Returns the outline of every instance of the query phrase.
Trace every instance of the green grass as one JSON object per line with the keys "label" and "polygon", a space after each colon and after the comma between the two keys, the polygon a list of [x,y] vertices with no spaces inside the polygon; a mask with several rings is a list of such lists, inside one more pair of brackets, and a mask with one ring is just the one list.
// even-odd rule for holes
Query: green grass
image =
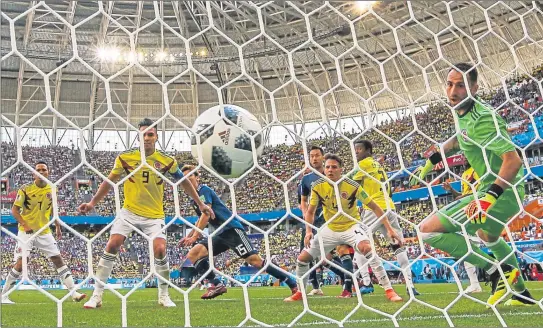
{"label": "green grass", "polygon": [[[195,290],[189,294],[190,322],[191,326],[238,326],[246,317],[242,288],[230,288],[226,294],[217,299],[204,301],[199,298],[203,291]],[[171,297],[177,304],[176,308],[163,308],[157,305],[157,289],[144,289],[134,292],[127,300],[127,325],[132,326],[184,326],[186,322],[183,294],[171,289]],[[1,306],[1,325],[5,327],[32,326],[57,326],[57,305],[44,295],[36,291],[15,291],[9,297],[18,304]],[[281,300],[289,294],[288,288],[261,287],[248,289],[250,309],[253,318],[270,325],[287,325],[303,311],[303,303],[285,303]],[[62,309],[62,325],[67,326],[97,326],[104,327],[121,326],[121,301],[113,293],[105,291],[103,308],[92,310],[83,309],[81,303],[65,302]],[[467,298],[461,298],[447,311],[455,326],[501,327],[500,323],[493,311]],[[344,319],[357,305],[357,299],[335,299],[340,291],[338,286],[324,288],[327,297],[310,297],[308,306],[311,310],[339,321]],[[449,326],[442,313],[422,304],[412,301],[397,317],[400,326]],[[511,308],[498,305],[498,309],[507,325],[517,327],[543,327],[543,310],[538,305],[529,307]],[[443,309],[458,296],[456,286],[451,284],[421,284],[416,286],[423,295],[417,299]],[[360,308],[343,324],[347,327],[363,326],[394,327],[393,322],[382,315]],[[407,303],[391,303],[386,300],[382,289],[377,288],[375,293],[363,298],[366,305],[387,313],[393,314]],[[330,326],[331,323],[307,312],[297,324],[308,326]],[[543,283],[530,283],[529,286],[534,297],[539,300],[543,298]],[[476,294],[477,299],[486,300],[490,288],[486,287],[482,294]],[[406,299],[405,286],[395,286],[399,294]],[[53,291],[53,295],[60,297],[64,295],[62,291]],[[245,326],[257,324],[248,321]]]}

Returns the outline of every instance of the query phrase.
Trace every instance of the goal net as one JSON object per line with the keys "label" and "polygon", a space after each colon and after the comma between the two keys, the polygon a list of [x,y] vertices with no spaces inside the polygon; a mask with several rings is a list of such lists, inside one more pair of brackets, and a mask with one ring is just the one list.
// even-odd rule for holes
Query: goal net
{"label": "goal net", "polygon": [[[503,326],[529,324],[543,311],[543,220],[543,162],[541,141],[543,100],[543,8],[538,1],[423,2],[349,1],[342,2],[160,1],[2,1],[1,6],[1,176],[2,286],[12,271],[14,251],[22,253],[22,271],[16,285],[1,296],[16,304],[2,306],[2,324],[7,326],[154,325],[213,326],[276,325],[402,325],[406,324]],[[309,154],[313,145],[340,156],[344,164],[342,180],[332,183],[337,201],[341,202],[340,182],[360,170],[354,143],[365,139],[373,143],[372,157],[384,170],[380,179],[362,170],[365,179],[377,181],[393,201],[383,210],[397,221],[410,266],[402,268],[397,253],[374,223],[368,229],[374,256],[380,258],[402,302],[389,302],[376,280],[375,293],[361,295],[363,267],[350,274],[322,254],[304,277],[296,277],[304,296],[299,303],[282,302],[291,292],[265,271],[245,265],[232,250],[217,255],[211,240],[237,219],[268,265],[294,276],[305,222],[298,203],[301,177],[312,172],[330,181],[315,169]],[[164,187],[165,234],[169,279],[158,275],[153,238],[135,226],[121,248],[105,288],[103,309],[93,312],[71,303],[73,294],[64,287],[56,269],[43,252],[39,252],[39,237],[51,230],[79,291],[91,296],[99,261],[110,238],[112,225],[124,205],[124,185],[143,170],[157,175]],[[256,117],[263,128],[250,138],[253,149],[258,139],[266,145],[251,169],[238,178],[226,179],[204,163],[202,142],[214,131],[192,129],[195,119],[211,107],[230,104],[244,108]],[[196,228],[197,217],[180,180],[170,177],[162,167],[141,163],[116,183],[107,179],[119,153],[134,148],[145,150],[138,124],[146,117],[154,121],[158,132],[157,149],[183,164],[196,165],[202,182],[213,188],[234,215],[220,228]],[[502,217],[488,216],[479,236],[486,236],[488,225],[502,237],[494,244],[476,237],[469,220],[446,211],[463,191],[479,192],[477,185],[507,173],[495,167],[496,144],[516,150],[523,166],[517,178],[504,183],[514,190],[511,205],[519,210]],[[466,267],[468,255],[484,260],[502,240],[513,250],[508,255],[494,254],[500,264],[518,261],[518,269],[535,303],[520,310],[502,305],[519,291],[506,284],[507,292],[499,304],[488,304],[489,286],[476,295],[465,291],[470,284],[484,285],[485,270]],[[18,219],[11,209],[19,199],[18,189],[42,176],[35,170],[38,161],[47,163],[52,219],[29,237],[17,229]],[[462,71],[460,84],[468,85],[475,69],[478,73],[478,88],[467,89],[467,98],[491,110],[491,121],[509,136],[496,135],[482,143],[467,131],[447,94],[450,90],[449,70]],[[205,275],[198,275],[181,240],[194,230],[200,232],[209,249],[210,270],[229,288],[229,293],[207,303],[199,299],[208,283]],[[469,250],[457,257],[422,238],[421,222],[437,215],[457,228]],[[462,151],[447,152],[447,144],[456,139],[481,149],[477,168]],[[91,200],[104,180],[113,188],[89,214],[83,215],[77,208]],[[166,282],[177,308],[158,309],[155,292]],[[334,299],[342,290],[338,270],[355,281],[352,300]],[[314,269],[325,297],[307,296],[312,287],[302,285]],[[421,177],[416,169],[425,166],[432,154],[440,154],[443,160]],[[419,296],[405,284],[411,275]],[[479,176],[463,174],[473,164]],[[467,71],[458,68],[461,62],[475,67]],[[475,281],[468,281],[469,270],[475,270]],[[191,145],[197,144],[198,154],[191,153]],[[317,229],[318,235],[334,220]],[[43,206],[30,200],[25,206]]]}

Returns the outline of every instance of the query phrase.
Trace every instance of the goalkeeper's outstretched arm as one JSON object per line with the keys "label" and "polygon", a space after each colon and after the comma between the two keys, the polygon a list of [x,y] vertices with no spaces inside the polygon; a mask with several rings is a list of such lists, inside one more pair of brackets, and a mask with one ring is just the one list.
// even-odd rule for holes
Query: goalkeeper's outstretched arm
{"label": "goalkeeper's outstretched arm", "polygon": [[[430,148],[434,148],[434,152],[430,155],[425,164],[419,167],[413,172],[413,176],[409,180],[409,184],[412,186],[418,184],[418,179],[424,181],[424,179],[429,172],[431,172],[435,165],[442,162],[443,158],[439,150],[435,145]],[[453,138],[446,141],[443,145],[443,149],[445,156],[447,156],[452,153],[460,149],[457,137],[453,137]]]}

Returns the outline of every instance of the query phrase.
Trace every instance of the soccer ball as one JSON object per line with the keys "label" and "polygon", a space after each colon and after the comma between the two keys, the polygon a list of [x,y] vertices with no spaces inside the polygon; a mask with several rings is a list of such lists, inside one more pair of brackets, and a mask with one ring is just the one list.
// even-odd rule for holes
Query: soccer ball
{"label": "soccer ball", "polygon": [[[263,139],[261,134],[255,136],[255,149],[253,149],[249,135],[254,136],[261,130],[261,126],[256,117],[246,110],[238,106],[232,105],[217,105],[203,112],[195,121],[193,127],[193,131],[199,134],[203,160],[207,167],[214,169],[218,174],[225,178],[236,178],[240,176],[253,166],[253,156],[252,152],[255,151],[258,156],[262,155],[264,144]],[[191,141],[191,153],[196,159],[198,155],[198,148],[195,135]]]}

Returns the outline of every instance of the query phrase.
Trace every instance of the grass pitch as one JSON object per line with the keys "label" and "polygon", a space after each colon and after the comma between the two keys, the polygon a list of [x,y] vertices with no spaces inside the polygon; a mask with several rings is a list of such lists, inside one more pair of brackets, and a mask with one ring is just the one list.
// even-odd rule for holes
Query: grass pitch
{"label": "grass pitch", "polygon": [[[229,288],[228,293],[216,299],[204,301],[199,298],[204,291],[194,290],[189,295],[190,325],[195,326],[238,326],[246,317],[246,310],[242,288]],[[178,304],[176,308],[162,308],[157,303],[157,289],[142,289],[134,292],[127,300],[127,326],[184,326],[186,322],[185,304],[183,294],[171,289],[171,299]],[[6,327],[39,326],[57,326],[57,305],[42,293],[35,291],[14,291],[9,297],[17,304],[1,306],[1,326]],[[288,288],[269,287],[248,288],[250,311],[254,319],[270,325],[289,325],[304,309],[302,302],[296,303],[284,303],[282,299],[290,294]],[[408,302],[409,304],[397,317],[399,326],[450,326],[442,312],[413,300],[409,303],[405,285],[396,285],[396,291],[406,300],[401,303],[391,303],[386,300],[382,289],[377,286],[375,294],[363,296],[364,304],[383,312],[393,314]],[[65,302],[63,306],[62,319],[63,326],[76,327],[110,327],[121,326],[121,300],[111,292],[106,291],[102,308],[92,310],[82,309],[82,303]],[[460,326],[502,327],[502,325],[492,310],[467,298],[461,298],[447,310],[453,325]],[[324,287],[325,297],[309,297],[308,305],[311,310],[339,321],[343,320],[357,305],[357,299],[335,299],[340,292],[340,286]],[[543,311],[540,305],[512,308],[501,305],[498,309],[507,326],[520,327],[543,327]],[[455,284],[420,284],[416,287],[423,295],[417,299],[439,308],[443,309],[453,302],[459,294]],[[393,320],[364,308],[360,308],[344,322],[344,326],[394,327]],[[331,326],[336,324],[307,312],[296,324],[310,327]],[[543,283],[529,283],[528,285],[534,297],[539,300],[543,300]],[[484,287],[483,293],[474,295],[477,299],[486,300],[489,294],[489,287]],[[57,297],[65,295],[64,291],[53,291],[52,294]],[[257,325],[249,320],[245,325]]]}

